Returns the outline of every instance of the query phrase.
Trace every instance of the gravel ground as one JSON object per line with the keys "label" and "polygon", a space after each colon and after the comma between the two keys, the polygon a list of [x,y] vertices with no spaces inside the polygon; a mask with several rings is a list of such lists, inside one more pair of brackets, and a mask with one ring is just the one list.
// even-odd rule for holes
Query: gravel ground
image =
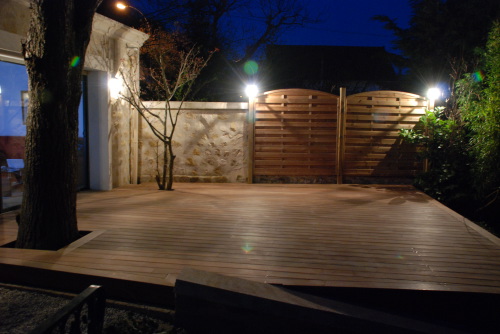
{"label": "gravel ground", "polygon": [[[0,284],[0,334],[23,334],[27,333],[41,323],[49,316],[55,313],[75,296],[57,292],[10,285]],[[103,333],[112,334],[123,334],[130,333],[145,334],[152,333],[163,334],[167,333],[178,334],[186,332],[173,326],[173,311],[140,305],[107,301]]]}

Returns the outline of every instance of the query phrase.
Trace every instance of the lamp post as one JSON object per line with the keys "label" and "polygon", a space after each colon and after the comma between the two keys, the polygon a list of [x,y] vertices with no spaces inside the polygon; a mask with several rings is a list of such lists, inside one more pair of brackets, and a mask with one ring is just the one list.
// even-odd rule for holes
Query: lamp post
{"label": "lamp post", "polygon": [[428,108],[429,110],[433,110],[435,106],[435,101],[441,96],[441,92],[439,88],[434,87],[429,89],[428,88],[427,94],[428,100],[429,98],[429,103]]}
{"label": "lamp post", "polygon": [[255,110],[255,98],[258,93],[258,89],[257,85],[253,84],[248,84],[245,89],[245,93],[248,97],[249,100],[248,105],[247,126],[247,130],[249,135],[248,145],[247,168],[247,183],[251,184],[253,181],[253,171],[254,149],[254,132]]}
{"label": "lamp post", "polygon": [[119,10],[124,10],[128,8],[130,8],[134,10],[140,14],[146,23],[148,31],[148,33],[151,33],[152,31],[149,22],[144,14],[144,13],[137,8],[133,6],[125,4],[124,2],[118,2],[117,1],[116,6]]}
{"label": "lamp post", "polygon": [[253,84],[250,84],[246,86],[245,92],[249,99],[252,99],[257,96],[258,92],[258,88],[257,85]]}

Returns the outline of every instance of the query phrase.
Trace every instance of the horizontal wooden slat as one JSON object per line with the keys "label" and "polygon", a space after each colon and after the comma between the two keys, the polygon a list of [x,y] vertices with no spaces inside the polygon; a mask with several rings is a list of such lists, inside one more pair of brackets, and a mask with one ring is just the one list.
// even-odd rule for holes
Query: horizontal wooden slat
{"label": "horizontal wooden slat", "polygon": [[414,123],[418,122],[421,116],[407,115],[403,115],[391,116],[376,114],[365,115],[347,114],[346,118],[347,122],[359,121],[380,122],[409,122]]}
{"label": "horizontal wooden slat", "polygon": [[363,176],[398,177],[407,177],[411,175],[416,175],[419,171],[405,170],[388,170],[366,169],[368,168],[363,169],[348,169],[344,171],[344,176]]}
{"label": "horizontal wooden slat", "polygon": [[[412,290],[477,292],[500,294],[500,244],[460,216],[411,187],[354,185],[305,185],[177,184],[175,192],[158,191],[153,183],[115,189],[109,192],[87,192],[79,194],[78,219],[80,228],[86,230],[102,230],[101,234],[69,251],[54,252],[0,248],[0,263],[20,268],[19,273],[31,273],[30,267],[56,272],[99,276],[151,283],[151,288],[173,284],[180,271],[187,266],[268,283],[329,287],[378,288]],[[2,217],[2,239],[16,238],[17,225],[12,214]],[[34,277],[24,276],[19,281],[32,280],[44,284],[44,274]],[[375,169],[356,170],[352,175],[370,175]],[[332,176],[331,171],[316,170],[317,176]],[[309,169],[291,169],[299,177]],[[288,176],[273,168],[276,177]],[[3,274],[12,276],[16,271],[11,268]]]}
{"label": "horizontal wooden slat", "polygon": [[402,106],[388,107],[379,107],[363,106],[349,105],[347,115],[348,118],[357,115],[369,115],[394,116],[394,114],[401,115],[415,115],[420,116],[425,114],[425,109],[422,107],[406,107]]}
{"label": "horizontal wooden slat", "polygon": [[306,147],[312,143],[325,143],[328,145],[336,142],[336,138],[330,136],[312,137],[306,136],[308,137],[266,137],[266,135],[261,135],[255,138],[255,143],[258,144],[276,143],[278,145],[281,143],[286,144],[290,143],[292,145],[303,145]]}
{"label": "horizontal wooden slat", "polygon": [[303,145],[263,145],[261,144],[257,145],[256,152],[264,153],[267,152],[271,152],[294,153],[299,153],[303,152],[304,153],[309,152],[313,153],[318,152],[331,153],[335,152],[336,148],[335,145],[314,145],[317,143],[311,143],[307,146]]}
{"label": "horizontal wooden slat", "polygon": [[359,137],[361,138],[366,137],[370,137],[393,138],[400,138],[400,134],[399,131],[391,129],[387,129],[389,130],[366,131],[360,130],[350,130],[346,131],[346,137],[348,138],[352,138]]}
{"label": "horizontal wooden slat", "polygon": [[299,104],[303,105],[307,105],[311,104],[315,106],[316,105],[336,105],[338,100],[325,97],[320,97],[316,99],[310,99],[306,97],[286,97],[286,98],[271,96],[269,96],[262,99],[258,97],[257,104],[263,103],[270,104],[293,104],[297,105]]}
{"label": "horizontal wooden slat", "polygon": [[335,154],[327,154],[323,152],[319,153],[291,153],[271,152],[256,152],[255,159],[259,160],[263,158],[271,158],[280,159],[284,158],[313,159],[327,159],[333,161],[335,158]]}
{"label": "horizontal wooden slat", "polygon": [[281,169],[271,168],[267,167],[262,169],[256,168],[254,172],[258,175],[273,176],[335,176],[335,168],[321,169],[305,169],[295,168]]}
{"label": "horizontal wooden slat", "polygon": [[283,119],[287,120],[288,119],[293,119],[300,120],[304,119],[311,120],[327,120],[336,121],[336,115],[334,116],[330,114],[317,114],[319,113],[311,114],[289,114],[291,113],[284,114],[278,113],[274,114],[270,113],[257,113],[255,116],[256,121],[262,120],[273,119],[279,120]]}
{"label": "horizontal wooden slat", "polygon": [[[375,168],[387,171],[394,170],[399,176],[402,169],[410,169],[408,176],[414,175],[413,169],[421,168],[422,164],[417,159],[417,147],[404,143],[400,136],[400,129],[412,129],[425,112],[426,100],[414,94],[401,92],[379,91],[358,94],[348,97],[345,124],[346,133],[343,140],[345,161],[342,165],[345,172],[349,173],[352,169]],[[255,167],[259,166],[257,161],[265,158],[267,162],[279,158],[297,156],[286,154],[273,145],[293,144],[297,146],[301,143],[306,147],[312,144],[319,144],[318,138],[324,138],[324,144],[334,146],[328,159],[331,160],[337,149],[337,118],[338,97],[333,97],[331,105],[308,103],[315,99],[322,101],[328,99],[328,94],[312,95],[310,91],[302,91],[294,89],[292,94],[287,94],[287,89],[272,93],[260,98],[256,106],[254,134],[255,134]],[[253,172],[257,175],[266,175],[264,170],[258,168]],[[313,142],[308,137],[317,137]],[[373,170],[364,173],[374,174]],[[317,120],[324,120],[318,125]],[[290,137],[296,137],[295,141]]]}
{"label": "horizontal wooden slat", "polygon": [[258,168],[264,166],[323,166],[325,167],[330,166],[334,166],[335,163],[333,161],[326,159],[322,160],[306,160],[308,161],[300,160],[255,160],[255,167]]}
{"label": "horizontal wooden slat", "polygon": [[414,124],[404,124],[390,123],[386,124],[380,123],[371,122],[373,123],[367,122],[348,122],[347,121],[346,126],[347,131],[353,130],[368,129],[368,130],[373,129],[380,129],[398,131],[398,132],[402,129],[412,129],[414,126]]}
{"label": "horizontal wooden slat", "polygon": [[334,132],[336,128],[336,122],[316,122],[318,121],[305,122],[283,121],[278,120],[276,121],[256,121],[255,127],[273,127],[278,126],[294,128],[295,127],[312,127],[316,128],[318,127],[331,128]]}
{"label": "horizontal wooden slat", "polygon": [[291,105],[283,106],[281,104],[277,105],[263,104],[258,104],[254,107],[257,115],[264,113],[274,114],[287,113],[295,113],[299,114],[304,113],[310,113],[313,115],[327,115],[336,116],[337,112],[337,108],[336,105],[319,105],[308,107]]}
{"label": "horizontal wooden slat", "polygon": [[424,104],[422,102],[410,100],[405,101],[385,100],[377,100],[355,99],[349,99],[348,97],[347,101],[348,105],[365,106],[363,105],[372,106],[376,106],[378,107],[383,106],[396,107],[394,106],[411,107],[424,107]]}
{"label": "horizontal wooden slat", "polygon": [[334,137],[336,135],[330,131],[326,130],[312,130],[304,129],[300,128],[296,130],[292,128],[288,127],[282,130],[276,129],[256,129],[255,132],[256,135],[270,135],[274,134],[279,135],[307,135],[326,136],[330,136]]}

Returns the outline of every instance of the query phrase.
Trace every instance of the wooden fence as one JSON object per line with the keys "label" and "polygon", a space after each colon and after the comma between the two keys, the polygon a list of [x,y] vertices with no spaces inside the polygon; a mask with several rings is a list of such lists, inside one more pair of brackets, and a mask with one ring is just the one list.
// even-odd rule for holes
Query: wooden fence
{"label": "wooden fence", "polygon": [[316,91],[307,91],[306,90],[282,90],[274,91],[258,97],[254,103],[253,152],[253,176],[334,176],[336,168],[336,142],[338,97],[330,94]]}
{"label": "wooden fence", "polygon": [[402,142],[398,132],[402,129],[413,128],[425,111],[427,100],[420,96],[404,92],[386,91],[367,92],[346,97],[344,88],[339,96],[317,91],[297,89],[271,91],[257,97],[250,104],[249,121],[250,144],[249,181],[288,180],[303,178],[313,179],[317,182],[333,182],[342,183],[345,177],[370,177],[399,178],[412,177],[422,168],[422,164],[417,160],[415,147]]}

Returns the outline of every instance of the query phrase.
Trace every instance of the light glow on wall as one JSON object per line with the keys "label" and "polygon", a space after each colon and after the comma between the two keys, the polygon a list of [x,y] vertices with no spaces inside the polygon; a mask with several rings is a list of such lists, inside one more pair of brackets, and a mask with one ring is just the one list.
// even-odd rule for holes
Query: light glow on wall
{"label": "light glow on wall", "polygon": [[115,100],[119,98],[121,94],[121,92],[123,88],[123,79],[119,76],[115,76],[117,77],[113,77],[108,80],[108,84],[109,92],[111,99]]}

